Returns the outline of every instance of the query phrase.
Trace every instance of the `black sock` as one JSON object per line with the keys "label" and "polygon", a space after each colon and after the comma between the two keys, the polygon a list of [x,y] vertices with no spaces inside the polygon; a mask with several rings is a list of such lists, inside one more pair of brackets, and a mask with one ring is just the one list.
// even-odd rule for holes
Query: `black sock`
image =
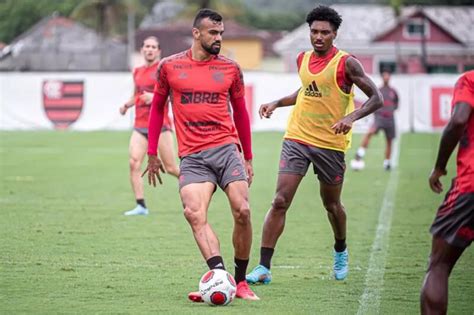
{"label": "black sock", "polygon": [[237,284],[241,282],[246,280],[246,272],[249,260],[248,259],[244,260],[236,258],[234,258],[235,268],[235,280]]}
{"label": "black sock", "polygon": [[222,256],[213,256],[206,261],[209,268],[210,269],[221,269],[225,270],[225,268]]}
{"label": "black sock", "polygon": [[345,238],[341,240],[335,239],[335,243],[334,248],[336,252],[343,252],[346,248],[346,240]]}
{"label": "black sock", "polygon": [[136,199],[136,203],[139,205],[140,205],[144,208],[146,208],[145,200],[143,199]]}
{"label": "black sock", "polygon": [[260,264],[270,270],[271,260],[275,249],[266,247],[261,247],[260,252]]}

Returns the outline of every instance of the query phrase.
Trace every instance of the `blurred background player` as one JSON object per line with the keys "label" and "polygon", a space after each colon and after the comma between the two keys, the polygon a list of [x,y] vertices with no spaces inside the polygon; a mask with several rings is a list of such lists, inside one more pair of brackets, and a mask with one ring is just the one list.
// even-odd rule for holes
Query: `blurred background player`
{"label": "blurred background player", "polygon": [[[208,9],[201,9],[196,16],[192,28],[193,43],[190,49],[163,59],[159,65],[157,88],[155,92],[150,115],[148,155],[148,178],[150,184],[156,185],[156,179],[160,180],[161,161],[157,156],[158,133],[162,125],[167,96],[171,94],[180,159],[181,157],[179,183],[180,195],[184,209],[184,215],[191,227],[194,237],[202,255],[210,269],[225,269],[218,238],[208,221],[208,208],[217,185],[223,190],[228,198],[234,220],[233,242],[234,250],[235,279],[237,283],[236,297],[249,300],[259,299],[252,291],[245,280],[252,240],[251,212],[248,199],[249,189],[253,176],[250,122],[246,106],[243,76],[239,66],[234,61],[219,55],[224,27],[221,14]],[[199,292],[191,292],[187,297],[194,302],[203,302]],[[229,99],[233,110],[229,112]],[[244,160],[239,150],[243,150]]]}
{"label": "blurred background player", "polygon": [[[376,86],[365,73],[360,62],[347,53],[336,48],[333,43],[342,20],[340,15],[333,9],[325,6],[318,6],[307,15],[306,21],[309,26],[312,50],[300,53],[297,58],[297,63],[302,86],[293,94],[261,106],[259,112],[261,117],[269,118],[278,107],[295,105],[289,118],[282,147],[276,191],[271,207],[267,213],[263,227],[260,256],[260,264],[246,277],[249,283],[267,283],[271,281],[270,265],[276,244],[284,229],[287,212],[300,183],[311,164],[320,184],[320,195],[333,231],[335,241],[333,255],[334,261],[333,270],[336,281],[345,279],[348,273],[348,252],[346,244],[346,214],[341,199],[345,168],[345,152],[351,143],[351,130],[353,122],[370,114],[382,106],[382,98]],[[368,100],[358,109],[354,111],[353,90],[354,83],[368,96]]]}
{"label": "blurred background player", "polygon": [[382,72],[383,85],[379,89],[383,97],[384,103],[383,107],[374,113],[374,122],[370,129],[363,139],[361,145],[358,149],[354,160],[351,160],[351,168],[355,170],[361,170],[365,167],[365,163],[363,159],[366,153],[366,150],[370,142],[371,137],[376,134],[382,129],[385,135],[386,142],[385,155],[383,166],[385,170],[390,170],[391,166],[390,162],[393,140],[396,136],[396,128],[395,124],[394,113],[398,108],[398,104],[399,100],[398,95],[395,89],[389,85],[391,73],[386,70]]}
{"label": "blurred background player", "polygon": [[[135,106],[135,114],[134,129],[130,138],[129,149],[130,180],[137,204],[135,208],[124,213],[126,215],[146,215],[150,212],[146,206],[144,195],[144,190],[141,175],[141,167],[147,151],[148,139],[148,124],[150,108],[153,96],[153,93],[156,82],[156,74],[161,51],[157,37],[148,37],[143,41],[141,52],[145,61],[145,65],[134,69],[133,76],[135,88],[134,94],[130,100],[120,107],[120,114],[125,115],[128,109]],[[166,111],[165,118],[161,132],[159,152],[166,172],[176,177],[179,175],[179,169],[177,165],[172,134],[171,122],[168,116],[168,106],[166,106]]]}
{"label": "blurred background player", "polygon": [[432,245],[428,268],[421,291],[421,314],[446,314],[448,303],[448,280],[452,269],[463,252],[474,241],[474,71],[470,71],[462,75],[455,85],[454,95],[452,103],[452,116],[441,137],[438,154],[434,168],[429,178],[429,184],[431,189],[438,194],[442,192],[443,188],[439,178],[447,174],[446,165],[455,147],[459,144],[457,159],[457,175],[452,181],[452,185],[438,211],[430,230],[433,236]]}

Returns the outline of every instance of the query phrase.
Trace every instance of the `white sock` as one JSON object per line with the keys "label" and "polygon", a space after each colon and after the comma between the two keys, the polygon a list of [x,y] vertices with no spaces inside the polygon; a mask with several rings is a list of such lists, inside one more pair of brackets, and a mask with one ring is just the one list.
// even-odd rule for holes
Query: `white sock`
{"label": "white sock", "polygon": [[386,159],[385,159],[383,163],[384,166],[390,165],[390,160]]}
{"label": "white sock", "polygon": [[363,158],[364,157],[366,152],[365,148],[361,147],[359,147],[357,151],[357,155],[361,158]]}

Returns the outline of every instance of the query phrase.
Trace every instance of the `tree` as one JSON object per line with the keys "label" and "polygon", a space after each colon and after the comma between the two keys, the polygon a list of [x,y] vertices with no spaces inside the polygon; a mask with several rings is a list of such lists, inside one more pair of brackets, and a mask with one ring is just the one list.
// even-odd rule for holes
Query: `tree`
{"label": "tree", "polygon": [[0,41],[7,43],[9,43],[15,38],[33,26],[43,18],[50,15],[54,12],[57,12],[61,15],[68,16],[81,1],[82,0],[66,0],[60,1],[38,0],[24,0],[20,1],[16,0],[4,0],[0,2]]}

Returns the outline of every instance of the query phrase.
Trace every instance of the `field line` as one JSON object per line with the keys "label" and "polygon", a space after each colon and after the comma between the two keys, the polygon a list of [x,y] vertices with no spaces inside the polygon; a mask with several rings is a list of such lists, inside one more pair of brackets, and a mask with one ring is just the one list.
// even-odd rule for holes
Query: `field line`
{"label": "field line", "polygon": [[360,299],[359,303],[358,315],[367,314],[379,314],[380,299],[383,289],[385,266],[389,245],[389,241],[392,217],[398,182],[399,173],[397,168],[399,159],[401,136],[394,140],[391,162],[393,167],[388,181],[379,215],[375,236],[372,246],[369,260],[369,264],[365,279],[365,286],[364,291]]}

